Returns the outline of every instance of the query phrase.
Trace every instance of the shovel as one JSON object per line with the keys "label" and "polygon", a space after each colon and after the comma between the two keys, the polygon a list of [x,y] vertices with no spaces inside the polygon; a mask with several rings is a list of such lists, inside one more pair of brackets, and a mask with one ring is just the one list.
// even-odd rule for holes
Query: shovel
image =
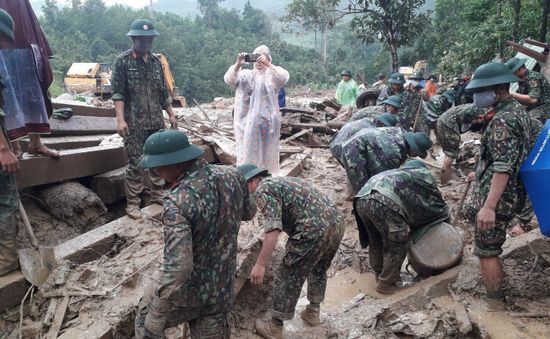
{"label": "shovel", "polygon": [[22,218],[32,246],[32,248],[20,249],[18,251],[20,266],[23,276],[33,285],[38,287],[44,283],[50,274],[55,268],[57,264],[55,257],[54,249],[51,247],[39,248],[37,240],[32,229],[27,214],[20,200],[19,203],[19,210]]}

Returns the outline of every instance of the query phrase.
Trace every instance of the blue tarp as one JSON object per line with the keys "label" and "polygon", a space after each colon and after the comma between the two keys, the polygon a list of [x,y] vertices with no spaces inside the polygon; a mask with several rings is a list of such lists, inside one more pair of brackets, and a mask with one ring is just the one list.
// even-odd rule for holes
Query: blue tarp
{"label": "blue tarp", "polygon": [[534,208],[540,227],[541,231],[545,236],[550,237],[550,120],[548,120],[545,125],[528,157],[520,169],[520,175]]}

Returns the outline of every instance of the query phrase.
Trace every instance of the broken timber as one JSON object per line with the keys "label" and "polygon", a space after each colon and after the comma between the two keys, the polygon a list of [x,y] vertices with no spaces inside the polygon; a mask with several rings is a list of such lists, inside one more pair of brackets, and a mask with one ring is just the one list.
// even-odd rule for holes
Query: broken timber
{"label": "broken timber", "polygon": [[107,117],[77,116],[74,116],[66,120],[62,120],[53,118],[49,120],[52,135],[58,136],[69,135],[83,135],[100,134],[117,133],[117,124],[115,118]]}
{"label": "broken timber", "polygon": [[61,151],[61,156],[58,160],[43,156],[33,157],[25,156],[21,163],[21,167],[16,176],[19,189],[46,184],[103,173],[125,166],[127,163],[127,157],[124,148],[119,146],[95,146],[81,149]]}
{"label": "broken timber", "polygon": [[331,121],[323,123],[287,123],[286,125],[296,129],[313,129],[314,132],[333,134],[337,133],[332,129],[338,129],[342,128],[345,124],[345,122],[335,121]]}

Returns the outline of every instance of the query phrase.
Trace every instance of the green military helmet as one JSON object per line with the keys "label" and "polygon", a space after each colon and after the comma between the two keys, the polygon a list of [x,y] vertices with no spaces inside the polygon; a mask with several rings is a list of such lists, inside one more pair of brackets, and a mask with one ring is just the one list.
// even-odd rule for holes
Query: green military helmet
{"label": "green military helmet", "polygon": [[509,60],[504,64],[511,70],[512,74],[513,73],[517,71],[521,66],[525,65],[525,64],[527,60],[526,58],[513,58]]}
{"label": "green military helmet", "polygon": [[472,79],[467,86],[466,89],[478,89],[497,85],[501,84],[505,84],[520,81],[520,79],[512,73],[512,71],[505,65],[501,63],[487,63],[478,67],[473,74]]}
{"label": "green military helmet", "polygon": [[141,161],[141,168],[153,168],[187,162],[198,158],[204,154],[204,151],[200,148],[190,143],[186,135],[180,131],[174,130],[160,130],[148,137],[143,148],[143,155]]}
{"label": "green military helmet", "polygon": [[341,76],[347,76],[352,77],[351,71],[349,70],[344,70],[341,74]]}
{"label": "green military helmet", "polygon": [[398,72],[396,72],[392,74],[389,80],[389,83],[392,84],[397,84],[402,85],[405,83],[405,79],[403,74]]}
{"label": "green military helmet", "polygon": [[237,166],[238,171],[245,177],[246,181],[247,181],[259,175],[263,176],[267,176],[269,174],[267,170],[250,163],[246,163],[239,166]]}
{"label": "green military helmet", "polygon": [[443,96],[447,98],[449,101],[450,102],[454,102],[456,93],[454,89],[452,88],[448,88],[443,94]]}
{"label": "green military helmet", "polygon": [[394,95],[387,98],[387,99],[382,102],[382,104],[387,104],[392,106],[398,109],[401,107],[401,96],[397,95]]}
{"label": "green military helmet", "polygon": [[426,157],[428,150],[432,147],[432,142],[426,134],[422,132],[405,132],[405,138],[409,146],[416,154],[422,158]]}
{"label": "green military helmet", "polygon": [[131,24],[131,28],[130,30],[127,34],[127,36],[131,37],[138,36],[158,36],[159,34],[155,29],[153,24],[151,20],[145,19],[137,19]]}
{"label": "green military helmet", "polygon": [[413,73],[409,78],[409,79],[414,80],[424,80],[424,76],[422,72],[417,70],[413,72]]}
{"label": "green military helmet", "polygon": [[395,114],[389,113],[385,112],[387,113],[384,113],[375,118],[375,122],[376,121],[380,122],[383,126],[388,127],[392,127],[397,125],[398,121],[398,120]]}
{"label": "green military helmet", "polygon": [[9,39],[12,43],[15,39],[14,34],[14,23],[13,19],[9,13],[2,9],[0,9],[0,32],[4,33]]}
{"label": "green military helmet", "polygon": [[405,162],[405,164],[401,167],[406,168],[427,168],[426,164],[422,161],[417,159],[412,159]]}

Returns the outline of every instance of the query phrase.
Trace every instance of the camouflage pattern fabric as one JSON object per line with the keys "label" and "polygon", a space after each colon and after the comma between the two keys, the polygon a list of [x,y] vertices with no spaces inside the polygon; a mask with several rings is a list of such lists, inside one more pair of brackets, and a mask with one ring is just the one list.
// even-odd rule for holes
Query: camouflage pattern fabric
{"label": "camouflage pattern fabric", "polygon": [[391,96],[396,95],[400,95],[404,92],[402,91],[398,92],[394,90],[391,85],[387,85],[385,88],[381,89],[381,93],[379,95],[377,99],[377,105],[381,105],[383,101],[390,97]]}
{"label": "camouflage pattern fabric", "polygon": [[423,105],[421,115],[417,124],[416,132],[423,132],[430,136],[430,130],[436,128],[436,124],[440,117],[448,110],[452,107],[453,103],[448,100],[447,97],[442,94],[438,94],[431,97],[429,101],[423,102]]}
{"label": "camouflage pattern fabric", "polygon": [[[527,156],[531,147],[531,127],[530,118],[523,107],[514,98],[510,97],[496,104],[494,108],[496,112],[495,116],[489,123],[481,139],[480,157],[476,165],[476,176],[477,184],[473,192],[469,209],[478,212],[481,208],[489,193],[493,174],[498,173],[509,173],[509,179],[504,191],[496,207],[497,220],[501,220],[501,226],[504,225],[504,234],[506,224],[525,207],[526,193],[519,176],[519,168]],[[500,248],[506,237],[500,236],[503,231],[496,228],[482,235],[476,228],[476,246],[474,253],[480,257],[494,257],[501,254]]]}
{"label": "camouflage pattern fabric", "polygon": [[289,238],[287,242],[285,255],[279,270],[280,285],[276,287],[273,298],[272,316],[282,320],[288,320],[293,318],[296,305],[304,282],[308,280],[308,300],[313,303],[321,303],[324,299],[327,280],[326,273],[337,251],[344,233],[343,217],[333,202],[310,184],[301,179],[286,177],[270,178],[262,178],[255,195],[262,216],[263,226],[266,233],[276,229],[283,231],[288,234]]}
{"label": "camouflage pattern fabric", "polygon": [[367,129],[356,134],[348,141],[342,145],[342,154],[339,160],[346,172],[355,193],[360,190],[370,177],[384,171],[396,168],[403,164],[407,158],[407,145],[404,136],[404,130],[398,127],[384,127],[386,128]]}
{"label": "camouflage pattern fabric", "polygon": [[[15,174],[5,172],[0,168],[0,275],[11,271],[19,266],[16,246],[18,229],[16,216],[18,212],[19,198],[16,182]],[[0,132],[8,139],[4,125],[4,113],[0,107]],[[0,95],[0,100],[2,100],[2,95]]]}
{"label": "camouflage pattern fabric", "polygon": [[383,105],[379,105],[381,106],[371,106],[365,107],[361,109],[354,113],[350,119],[347,121],[350,122],[361,120],[367,118],[371,121],[375,121],[373,120],[384,112],[384,108]]}
{"label": "camouflage pattern fabric", "polygon": [[[398,213],[399,208],[392,200],[375,191],[371,196],[365,197],[360,199],[356,202],[355,209],[358,216],[362,221],[361,226],[361,231],[368,233],[369,245],[369,263],[379,280],[389,284],[395,283],[400,280],[400,270],[408,251],[409,228],[402,216]],[[394,230],[390,233],[390,228]]]}
{"label": "camouflage pattern fabric", "polygon": [[146,63],[142,58],[137,56],[131,49],[118,56],[113,66],[112,85],[113,101],[121,100],[125,102],[124,112],[124,116],[129,128],[130,134],[134,133],[138,130],[158,130],[164,128],[163,110],[171,104],[171,99],[168,93],[161,62],[157,57],[151,54]]}
{"label": "camouflage pattern fabric", "polygon": [[155,296],[155,288],[148,288],[139,303],[135,319],[135,331],[136,339],[143,339],[147,338],[156,339],[165,339],[164,330],[179,325],[188,321],[192,339],[225,339],[230,338],[230,330],[228,320],[228,314],[231,308],[229,304],[224,303],[220,304],[208,305],[204,307],[182,307],[168,300],[163,300],[160,304],[156,305],[152,302]]}
{"label": "camouflage pattern fabric", "polygon": [[544,123],[550,116],[550,85],[545,77],[541,73],[530,70],[527,70],[525,81],[518,82],[519,86],[518,93],[528,95],[533,98],[539,99],[537,103],[528,106],[527,109],[532,118],[538,119]]}
{"label": "camouflage pattern fabric", "polygon": [[[175,320],[167,319],[176,313],[179,308],[196,308],[195,319],[199,319],[203,308],[207,310],[213,305],[232,305],[234,298],[233,284],[236,273],[237,238],[241,221],[252,219],[256,211],[256,205],[249,192],[244,178],[234,167],[209,165],[203,159],[199,159],[181,175],[173,189],[164,199],[164,257],[160,272],[160,278],[152,301],[143,301],[142,308],[145,326],[150,330],[149,324],[157,329],[163,328],[164,324],[172,324]],[[143,309],[148,309],[155,312],[149,313]]]}
{"label": "camouflage pattern fabric", "polygon": [[141,159],[145,142],[148,137],[158,130],[145,130],[137,129],[132,132],[124,139],[124,143],[128,159],[128,166],[125,173],[125,188],[128,205],[133,205],[140,206],[141,201],[139,196],[142,192],[144,188],[143,182],[145,174],[149,176],[152,186],[151,197],[152,201],[160,203],[164,194],[163,192],[164,180],[153,170],[144,170],[140,165],[140,159]]}
{"label": "camouflage pattern fabric", "polygon": [[329,145],[331,152],[336,159],[340,159],[342,154],[342,145],[346,142],[353,136],[359,132],[365,129],[375,128],[376,127],[370,118],[362,118],[364,119],[349,122],[345,124],[331,140]]}
{"label": "camouflage pattern fabric", "polygon": [[[418,108],[422,101],[421,95],[419,92],[405,91],[401,95],[402,104],[397,114],[398,116],[398,123],[396,126],[402,128],[407,131],[411,130],[415,120]],[[419,118],[420,121],[420,115]]]}
{"label": "camouflage pattern fabric", "polygon": [[469,129],[474,118],[485,113],[484,111],[473,104],[463,104],[449,109],[442,114],[437,121],[436,126],[436,136],[438,141],[442,147],[444,153],[450,157],[456,159],[459,155],[459,149],[461,141],[461,134],[466,133]]}

